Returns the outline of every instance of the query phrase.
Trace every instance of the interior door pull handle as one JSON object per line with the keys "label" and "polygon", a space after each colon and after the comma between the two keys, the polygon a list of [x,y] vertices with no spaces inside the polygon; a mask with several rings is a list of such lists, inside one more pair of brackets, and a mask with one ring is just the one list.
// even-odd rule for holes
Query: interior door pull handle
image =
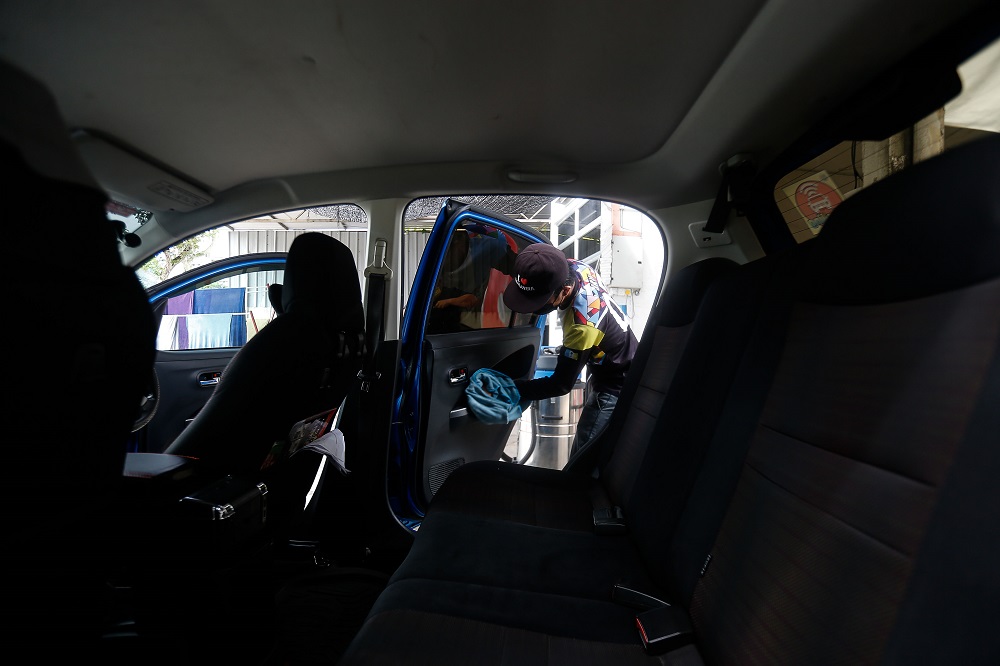
{"label": "interior door pull handle", "polygon": [[201,373],[198,378],[198,382],[200,386],[204,387],[217,385],[220,381],[222,372]]}
{"label": "interior door pull handle", "polygon": [[460,384],[466,382],[468,379],[468,371],[466,367],[450,369],[448,377],[449,384],[454,385]]}
{"label": "interior door pull handle", "polygon": [[461,408],[453,409],[450,413],[450,418],[452,419],[461,418],[467,416],[469,412],[467,408],[463,407]]}

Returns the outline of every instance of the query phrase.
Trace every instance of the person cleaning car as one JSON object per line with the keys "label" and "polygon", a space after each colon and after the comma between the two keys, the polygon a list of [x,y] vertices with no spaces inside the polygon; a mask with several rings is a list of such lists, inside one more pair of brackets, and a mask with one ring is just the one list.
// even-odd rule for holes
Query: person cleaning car
{"label": "person cleaning car", "polygon": [[626,317],[595,270],[585,263],[566,257],[562,251],[546,243],[537,243],[527,247],[518,254],[514,263],[514,277],[503,293],[504,304],[511,310],[522,313],[548,314],[558,308],[562,313],[563,343],[552,375],[530,380],[514,380],[522,400],[539,400],[569,393],[584,366],[588,368],[592,389],[582,410],[570,454],[577,452],[606,427],[619,396],[638,344]]}

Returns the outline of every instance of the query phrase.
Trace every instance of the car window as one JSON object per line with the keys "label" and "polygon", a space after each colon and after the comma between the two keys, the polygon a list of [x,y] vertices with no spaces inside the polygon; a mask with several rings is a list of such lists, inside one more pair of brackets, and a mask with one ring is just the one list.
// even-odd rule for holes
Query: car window
{"label": "car window", "polygon": [[275,312],[268,299],[269,284],[281,283],[284,270],[269,270],[265,267],[255,267],[196,288],[188,289],[167,297],[158,310],[161,314],[156,343],[157,350],[167,351],[240,347],[255,335],[274,318]]}
{"label": "car window", "polygon": [[[364,264],[368,223],[364,210],[354,204],[339,204],[329,206],[287,211],[251,218],[213,228],[174,244],[153,256],[135,270],[139,280],[146,289],[215,262],[262,253],[285,253],[296,237],[307,232],[317,232],[332,236],[349,247],[353,251],[360,280]],[[267,296],[269,285],[282,282],[283,272],[272,265],[243,267],[210,283],[196,282],[188,289],[170,294],[162,310],[157,342],[158,350],[184,350],[241,347],[276,316]],[[143,211],[117,204],[113,211],[109,209],[109,218],[122,220],[127,232],[136,229],[147,216]]]}
{"label": "car window", "polygon": [[279,212],[229,223],[203,232],[178,242],[158,253],[137,268],[136,272],[144,286],[148,288],[187,271],[220,260],[251,254],[266,252],[286,252],[295,237],[309,231],[324,233],[339,240],[353,250],[358,267],[362,265],[367,239],[368,218],[362,208],[353,204],[340,204],[328,206]]}
{"label": "car window", "polygon": [[797,243],[807,241],[820,233],[826,220],[837,206],[858,191],[914,164],[962,144],[1000,131],[998,98],[995,93],[997,77],[994,63],[1000,58],[1000,40],[959,67],[959,74],[966,85],[959,96],[907,129],[881,141],[843,141],[780,178],[774,190],[774,199],[790,232]]}
{"label": "car window", "polygon": [[534,324],[532,316],[512,313],[503,303],[502,294],[511,279],[514,258],[519,250],[533,241],[519,234],[503,231],[484,224],[471,224],[454,231],[447,247],[433,292],[426,333],[431,334],[506,327],[514,314],[513,326],[529,326]]}
{"label": "car window", "polygon": [[[419,198],[411,202],[404,211],[404,298],[420,260],[431,228],[444,202],[449,198],[497,212],[535,229],[571,258],[580,260],[596,269],[623,309],[636,335],[640,337],[652,308],[664,265],[665,248],[661,235],[650,218],[642,212],[619,203],[580,198],[524,195],[461,195]],[[555,346],[561,343],[561,322],[559,317],[549,317],[545,333],[545,344]],[[471,234],[467,231],[456,232],[448,251],[459,253],[466,240],[475,241],[475,230]],[[470,322],[473,328],[495,326],[497,320],[489,316]],[[509,277],[494,269],[490,274],[495,283],[489,294],[494,293],[498,281]],[[521,247],[528,241],[513,234],[506,240]],[[501,300],[495,311],[506,312]]]}

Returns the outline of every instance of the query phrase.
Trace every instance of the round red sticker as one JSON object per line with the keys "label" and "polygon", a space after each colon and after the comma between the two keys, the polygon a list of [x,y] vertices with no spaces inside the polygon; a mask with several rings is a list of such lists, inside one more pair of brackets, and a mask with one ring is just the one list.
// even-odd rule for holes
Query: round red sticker
{"label": "round red sticker", "polygon": [[814,220],[821,217],[825,218],[843,201],[836,190],[823,181],[808,180],[800,183],[796,189],[795,196],[796,205],[807,220]]}

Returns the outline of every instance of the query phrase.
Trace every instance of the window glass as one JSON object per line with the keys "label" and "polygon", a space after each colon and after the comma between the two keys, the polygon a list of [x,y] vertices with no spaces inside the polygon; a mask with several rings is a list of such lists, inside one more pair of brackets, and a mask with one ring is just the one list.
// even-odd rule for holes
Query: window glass
{"label": "window glass", "polygon": [[[584,262],[595,268],[623,308],[636,335],[640,338],[652,308],[662,274],[665,252],[662,236],[654,222],[642,212],[618,203],[580,198],[526,195],[461,195],[420,198],[411,202],[404,212],[403,295],[405,304],[431,228],[446,200],[450,198],[496,212],[532,228],[562,250],[567,256]],[[546,345],[559,346],[561,339],[561,324],[558,317],[549,317],[545,335]],[[511,238],[516,245],[523,246],[525,239]]]}
{"label": "window glass", "polygon": [[275,312],[268,299],[268,286],[282,281],[284,270],[267,270],[263,267],[259,270],[251,270],[217,280],[209,284],[171,296],[157,310],[162,312],[155,347],[162,351],[224,348],[242,346],[274,318]]}
{"label": "window glass", "polygon": [[912,165],[963,143],[976,140],[1000,130],[1000,75],[995,63],[1000,61],[1000,39],[959,67],[959,74],[963,81],[963,92],[943,107],[909,127],[882,141],[844,141],[787,174],[777,184],[774,191],[775,201],[794,239],[800,243],[819,235],[827,218],[840,203],[860,190]]}
{"label": "window glass", "polygon": [[[514,259],[518,251],[532,242],[518,234],[506,232],[484,224],[476,223],[455,230],[449,242],[435,286],[427,326],[427,333],[431,334],[506,327],[513,313],[504,306],[502,295],[511,278]],[[515,314],[514,326],[526,326],[534,324],[533,315]]]}
{"label": "window glass", "polygon": [[[178,242],[155,255],[135,270],[140,282],[147,288],[215,262],[244,257],[251,262],[256,255],[286,253],[296,237],[306,232],[317,232],[336,238],[352,250],[361,280],[364,265],[368,223],[364,210],[354,204],[339,204],[329,206],[280,212],[230,223],[201,233]],[[205,349],[241,346],[275,317],[266,293],[269,285],[282,282],[283,270],[276,270],[273,263],[260,266],[247,266],[209,284],[198,284],[186,292],[171,295],[164,307],[157,342],[159,350]],[[131,211],[118,205],[107,213],[110,219],[121,219],[129,232],[147,219],[142,211]]]}
{"label": "window glass", "polygon": [[149,287],[193,269],[216,261],[250,254],[270,252],[286,252],[296,236],[312,231],[332,236],[353,250],[357,265],[363,265],[367,237],[368,221],[363,209],[353,204],[339,204],[329,206],[294,210],[266,215],[230,223],[201,233],[181,241],[158,253],[136,269],[136,273],[144,286]]}

